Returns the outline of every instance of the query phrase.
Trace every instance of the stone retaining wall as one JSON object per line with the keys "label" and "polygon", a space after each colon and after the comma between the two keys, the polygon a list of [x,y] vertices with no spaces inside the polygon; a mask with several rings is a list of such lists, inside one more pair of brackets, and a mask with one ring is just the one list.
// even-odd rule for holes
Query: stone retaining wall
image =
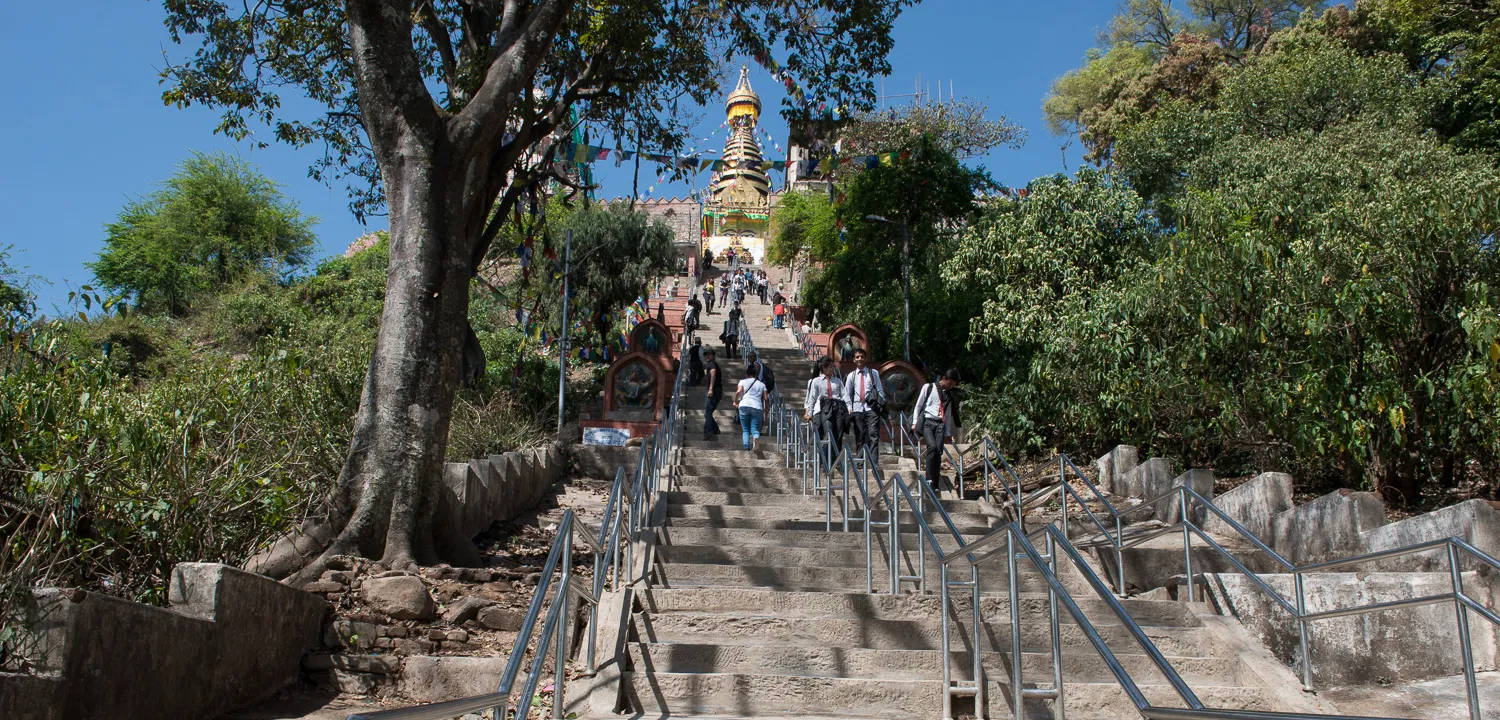
{"label": "stone retaining wall", "polygon": [[326,605],[322,598],[228,566],[208,563],[184,563],[174,567],[167,608],[147,606],[104,595],[76,590],[38,589],[39,676],[0,676],[0,716],[9,720],[153,720],[161,718],[211,718],[265,698],[297,678],[303,651],[316,645]]}
{"label": "stone retaining wall", "polygon": [[[1266,472],[1217,497],[1212,496],[1213,475],[1205,469],[1176,474],[1169,459],[1152,458],[1138,464],[1136,447],[1119,446],[1096,460],[1101,486],[1118,495],[1146,500],[1179,485],[1190,485],[1228,516],[1293,564],[1302,565],[1355,556],[1450,537],[1459,537],[1492,556],[1500,556],[1500,501],[1471,500],[1390,523],[1383,503],[1375,493],[1341,489],[1295,506],[1290,475]],[[1311,624],[1313,678],[1318,685],[1384,681],[1401,682],[1461,672],[1453,603],[1326,620]],[[1447,553],[1439,550],[1304,575],[1309,612],[1451,592]],[[1221,611],[1234,615],[1286,663],[1296,662],[1297,624],[1256,585],[1195,547],[1194,568],[1207,573],[1209,592]],[[1194,513],[1205,531],[1236,543],[1238,557],[1257,572],[1275,568],[1222,518]],[[1126,553],[1127,568],[1143,564],[1157,565],[1155,573],[1136,572],[1131,579],[1181,577],[1180,545],[1174,553],[1155,553],[1148,546]],[[1472,612],[1470,622],[1479,669],[1500,667],[1500,630]],[[1500,595],[1494,573],[1469,560],[1464,566],[1465,590],[1493,608],[1500,608]],[[1286,598],[1294,598],[1290,574],[1261,575]],[[1158,503],[1157,520],[1176,522],[1175,503]]]}

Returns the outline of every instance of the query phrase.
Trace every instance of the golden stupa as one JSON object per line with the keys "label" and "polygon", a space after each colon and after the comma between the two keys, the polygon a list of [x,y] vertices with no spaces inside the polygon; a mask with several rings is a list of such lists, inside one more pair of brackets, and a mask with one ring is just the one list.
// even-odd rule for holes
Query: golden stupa
{"label": "golden stupa", "polygon": [[750,85],[747,66],[742,66],[737,86],[726,98],[726,126],[728,130],[722,156],[725,165],[713,177],[709,197],[704,209],[705,245],[718,259],[733,247],[737,255],[747,251],[759,264],[764,258],[766,240],[768,236],[772,195],[766,162],[754,134],[762,107],[760,99]]}

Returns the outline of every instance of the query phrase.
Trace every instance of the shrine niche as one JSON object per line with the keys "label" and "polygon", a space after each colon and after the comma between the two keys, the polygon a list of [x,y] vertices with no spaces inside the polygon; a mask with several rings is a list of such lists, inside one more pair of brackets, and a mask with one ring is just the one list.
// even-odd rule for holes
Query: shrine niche
{"label": "shrine niche", "polygon": [[865,350],[868,356],[869,350],[869,342],[865,333],[859,328],[852,324],[844,324],[834,329],[828,336],[827,354],[838,362],[842,372],[846,374],[853,369],[853,355],[856,350]]}
{"label": "shrine niche", "polygon": [[924,383],[922,374],[915,366],[900,360],[890,360],[878,366],[878,371],[887,394],[887,406],[893,412],[910,412],[921,388]]}
{"label": "shrine niche", "polygon": [[619,358],[612,364],[606,376],[604,388],[604,420],[654,421],[659,419],[666,406],[672,383],[672,364],[664,355],[642,351],[633,351]]}
{"label": "shrine niche", "polygon": [[674,352],[673,333],[667,325],[653,318],[648,318],[637,324],[630,334],[630,351],[635,352],[644,352],[656,355],[671,356]]}

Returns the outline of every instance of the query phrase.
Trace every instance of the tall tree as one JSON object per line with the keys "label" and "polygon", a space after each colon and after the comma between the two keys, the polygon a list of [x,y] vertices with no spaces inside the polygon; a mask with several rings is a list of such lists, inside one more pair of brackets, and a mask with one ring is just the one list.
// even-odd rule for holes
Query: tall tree
{"label": "tall tree", "polygon": [[570,271],[570,291],[578,294],[580,308],[587,309],[594,328],[601,338],[607,337],[618,312],[636,300],[650,281],[666,274],[673,269],[676,259],[670,228],[659,220],[654,221],[644,212],[632,210],[628,203],[616,203],[603,207],[596,206],[578,210],[568,217],[565,228],[572,233],[572,263]]}
{"label": "tall tree", "polygon": [[[348,455],[333,502],[332,521],[342,528],[324,554],[360,553],[396,567],[434,558],[430,517],[433,484],[440,472],[467,325],[470,279],[514,203],[543,177],[555,174],[546,139],[578,122],[627,143],[673,153],[684,146],[685,128],[675,115],[679,102],[707,103],[723,74],[720,62],[738,51],[757,57],[785,53],[781,66],[812,95],[842,106],[868,107],[873,96],[872,75],[887,73],[892,23],[909,0],[776,0],[601,3],[560,0],[280,0],[249,4],[210,0],[166,0],[166,25],[174,40],[196,46],[188,60],[165,68],[167,103],[207,104],[224,110],[219,130],[244,137],[253,124],[269,124],[280,141],[326,144],[328,160],[312,168],[315,174],[352,181],[356,212],[389,211],[392,252],[384,310]],[[280,91],[297,87],[324,109],[307,118],[290,114],[306,104],[281,102]],[[322,569],[315,561],[303,569],[303,578]]]}
{"label": "tall tree", "polygon": [[942,149],[960,158],[967,158],[982,155],[999,146],[1021,147],[1025,138],[1025,130],[1004,116],[992,119],[987,105],[981,101],[969,98],[954,98],[946,101],[914,103],[877,112],[861,114],[844,126],[841,134],[843,154],[862,154],[886,152],[901,146],[922,135],[930,135]]}
{"label": "tall tree", "polygon": [[190,298],[196,292],[230,282],[251,272],[270,270],[277,266],[297,266],[305,262],[315,240],[310,228],[317,220],[302,216],[295,203],[282,195],[278,187],[243,160],[224,155],[196,154],[184,162],[161,190],[129,204],[107,228],[108,236],[97,261],[89,265],[104,288],[132,295],[139,306],[159,307],[175,314],[185,311]]}

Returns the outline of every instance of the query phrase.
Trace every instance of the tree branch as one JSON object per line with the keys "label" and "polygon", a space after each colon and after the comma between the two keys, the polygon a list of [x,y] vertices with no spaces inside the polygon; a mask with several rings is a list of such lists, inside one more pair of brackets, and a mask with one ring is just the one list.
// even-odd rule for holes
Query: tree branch
{"label": "tree branch", "polygon": [[466,93],[458,84],[457,62],[450,35],[438,16],[431,0],[424,0],[417,12],[421,25],[433,41],[441,60],[443,76],[450,100],[455,105],[460,104]]}

